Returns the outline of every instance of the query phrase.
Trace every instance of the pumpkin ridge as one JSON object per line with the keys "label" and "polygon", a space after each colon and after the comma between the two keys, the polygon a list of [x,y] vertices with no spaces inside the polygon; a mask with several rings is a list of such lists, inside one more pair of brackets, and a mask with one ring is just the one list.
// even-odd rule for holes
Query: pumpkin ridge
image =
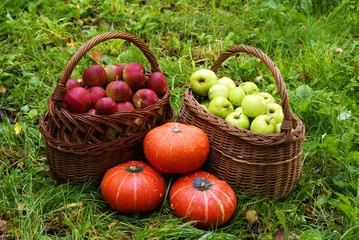
{"label": "pumpkin ridge", "polygon": [[221,222],[219,223],[221,223],[225,222],[226,216],[226,214],[224,210],[223,201],[220,199],[218,197],[213,191],[209,191],[209,194],[211,194],[211,196],[215,199],[217,203],[219,208],[218,211],[220,211],[220,214],[217,214],[217,225],[218,223],[218,216],[221,217]]}
{"label": "pumpkin ridge", "polygon": [[183,190],[187,188],[192,188],[192,186],[190,185],[186,185],[188,186],[185,186],[181,188],[178,189],[173,193],[171,198],[174,198],[176,196],[174,195],[178,195],[176,194]]}
{"label": "pumpkin ridge", "polygon": [[207,191],[203,191],[203,197],[205,209],[204,208],[205,217],[204,222],[206,223],[208,221],[209,215],[209,209],[208,200]]}
{"label": "pumpkin ridge", "polygon": [[134,195],[133,199],[134,205],[134,209],[137,210],[137,181],[138,177],[137,174],[133,174],[134,176],[133,175],[134,187]]}
{"label": "pumpkin ridge", "polygon": [[186,215],[190,214],[191,210],[192,212],[194,208],[192,207],[192,203],[197,194],[197,191],[195,191],[191,199],[188,204],[186,211]]}
{"label": "pumpkin ridge", "polygon": [[[143,177],[141,182],[146,185],[147,189],[149,189],[154,190],[150,188],[150,184],[147,179],[146,177]],[[149,194],[149,197],[148,202],[151,202],[152,204],[152,194]],[[150,175],[149,173],[148,175]]]}
{"label": "pumpkin ridge", "polygon": [[[232,206],[234,208],[236,208],[236,205],[233,205],[233,201],[230,200],[232,200],[231,197],[227,194],[228,193],[223,191],[223,189],[222,191],[220,187],[218,187],[217,183],[216,186],[213,187],[213,190],[216,190],[226,197],[228,201]],[[235,204],[237,201],[236,199]]]}
{"label": "pumpkin ridge", "polygon": [[111,170],[110,170],[108,174],[110,174],[108,178],[104,179],[107,181],[104,181],[100,184],[105,185],[106,185],[111,178],[115,176],[114,175],[118,174],[117,173],[116,171],[113,170],[115,169]]}
{"label": "pumpkin ridge", "polygon": [[[179,134],[179,139],[180,137],[181,142],[183,145],[184,146],[188,146],[188,144],[186,140],[186,137],[184,136],[186,133],[186,129],[184,132],[182,129],[181,134]],[[184,152],[182,156],[186,156]],[[182,152],[182,149],[181,150]]]}
{"label": "pumpkin ridge", "polygon": [[119,197],[120,191],[125,181],[129,174],[128,172],[122,179],[122,180],[119,186],[118,187],[116,194],[116,208],[119,208]]}

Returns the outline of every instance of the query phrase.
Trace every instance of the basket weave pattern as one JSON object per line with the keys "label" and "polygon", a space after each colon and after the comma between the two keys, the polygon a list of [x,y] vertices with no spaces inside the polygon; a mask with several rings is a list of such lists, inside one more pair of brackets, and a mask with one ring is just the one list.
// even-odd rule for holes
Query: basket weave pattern
{"label": "basket weave pattern", "polygon": [[280,103],[283,109],[284,117],[280,134],[260,134],[247,130],[235,127],[229,123],[205,110],[200,105],[201,97],[193,93],[191,89],[186,90],[184,96],[184,101],[178,113],[178,121],[183,123],[192,124],[199,127],[205,131],[209,137],[211,148],[210,153],[204,168],[227,182],[233,187],[245,192],[249,195],[260,195],[275,199],[280,198],[288,194],[295,187],[301,172],[302,148],[302,144],[305,134],[304,126],[300,119],[291,111],[285,85],[279,70],[269,57],[259,50],[250,46],[240,45],[231,48],[221,54],[217,60],[212,65],[211,70],[216,72],[223,62],[233,54],[243,52],[257,57],[265,63],[271,72],[275,79],[281,100]]}
{"label": "basket weave pattern", "polygon": [[48,110],[40,120],[40,130],[46,142],[46,154],[48,163],[52,174],[55,179],[61,182],[67,181],[80,183],[91,180],[95,183],[99,183],[107,170],[115,165],[135,159],[144,159],[142,147],[143,138],[149,130],[173,119],[173,111],[170,105],[169,96],[170,96],[169,89],[157,103],[144,109],[137,109],[131,112],[116,113],[109,115],[93,115],[85,113],[78,114],[69,112],[61,106],[62,102],[67,91],[66,86],[66,82],[70,77],[74,68],[82,57],[92,48],[98,44],[111,39],[122,39],[130,42],[140,49],[151,65],[151,72],[163,72],[152,53],[142,41],[130,34],[118,32],[109,32],[93,38],[80,48],[71,58],[62,74],[60,79],[48,101]]}

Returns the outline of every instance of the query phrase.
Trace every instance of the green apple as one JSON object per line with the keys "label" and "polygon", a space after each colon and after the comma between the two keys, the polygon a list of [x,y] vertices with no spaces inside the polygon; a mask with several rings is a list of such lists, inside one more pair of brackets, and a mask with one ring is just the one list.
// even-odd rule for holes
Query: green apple
{"label": "green apple", "polygon": [[207,100],[203,100],[199,102],[201,103],[200,104],[205,106],[208,107],[209,106],[209,102],[211,101]]}
{"label": "green apple", "polygon": [[244,90],[243,88],[238,86],[238,87],[233,88],[229,91],[229,95],[228,97],[232,104],[236,107],[241,106],[242,101],[245,95],[246,95]]}
{"label": "green apple", "polygon": [[200,102],[200,106],[201,106],[206,110],[208,111],[209,102],[211,101],[208,100],[204,100]]}
{"label": "green apple", "polygon": [[219,84],[214,84],[208,91],[208,98],[210,101],[214,99],[216,97],[221,97],[228,98],[229,94],[229,90],[225,85]]}
{"label": "green apple", "polygon": [[242,107],[237,107],[233,110],[236,112],[244,113],[243,112],[243,111]]}
{"label": "green apple", "polygon": [[196,71],[190,76],[190,86],[192,89],[192,91],[200,96],[206,97],[208,95],[208,91],[212,86],[218,82],[218,79],[216,73],[208,69],[200,69]]}
{"label": "green apple", "polygon": [[275,133],[280,133],[281,131],[281,125],[282,123],[281,122],[276,124],[276,129]]}
{"label": "green apple", "polygon": [[226,98],[222,97],[217,97],[210,101],[208,109],[211,113],[221,118],[225,119],[227,116],[229,114],[234,111],[234,108],[230,101]]}
{"label": "green apple", "polygon": [[246,95],[251,94],[259,93],[259,89],[257,85],[253,82],[249,81],[248,82],[244,82],[240,84],[240,87],[242,87],[246,94]]}
{"label": "green apple", "polygon": [[256,93],[264,97],[267,103],[275,103],[276,101],[275,99],[270,93],[266,92],[258,92],[260,93]]}
{"label": "green apple", "polygon": [[275,119],[277,123],[281,123],[282,122],[284,118],[284,114],[281,105],[277,103],[268,103],[267,106],[267,114]]}
{"label": "green apple", "polygon": [[250,125],[250,121],[248,117],[244,114],[243,113],[234,111],[227,115],[227,116],[225,119],[226,121],[235,126],[240,128],[249,129]]}
{"label": "green apple", "polygon": [[219,79],[218,78],[218,83],[224,85],[230,90],[233,88],[237,87],[236,86],[235,82],[230,78],[228,77],[223,77]]}
{"label": "green apple", "polygon": [[257,133],[268,134],[275,133],[276,131],[276,124],[277,124],[274,118],[265,114],[266,115],[259,115],[253,119],[250,126],[250,130]]}
{"label": "green apple", "polygon": [[259,115],[266,114],[267,112],[267,104],[264,98],[260,95],[254,94],[249,94],[251,95],[246,95],[243,99],[241,105],[243,112],[245,115],[251,118],[254,118],[258,116]]}
{"label": "green apple", "polygon": [[200,104],[200,105],[204,110],[208,111],[208,107],[204,105]]}

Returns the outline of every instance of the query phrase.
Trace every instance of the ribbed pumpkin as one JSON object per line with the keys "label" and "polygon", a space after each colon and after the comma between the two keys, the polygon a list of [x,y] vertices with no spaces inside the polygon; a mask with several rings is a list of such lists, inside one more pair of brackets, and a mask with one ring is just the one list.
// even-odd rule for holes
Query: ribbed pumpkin
{"label": "ribbed pumpkin", "polygon": [[144,153],[146,158],[152,166],[154,166],[159,172],[166,173],[178,173],[183,174],[199,169],[204,163],[209,153],[209,141],[205,132],[201,129],[195,126],[173,122],[169,122],[150,130],[146,135],[144,139]]}
{"label": "ribbed pumpkin", "polygon": [[129,162],[120,164],[108,170],[103,177],[100,188],[102,196],[111,207],[125,214],[150,212],[156,209],[164,199],[166,191],[166,182],[164,178],[161,174],[148,164],[141,161],[131,161]]}
{"label": "ribbed pumpkin", "polygon": [[236,209],[237,201],[235,193],[229,184],[213,175],[204,171],[199,171],[191,173],[182,176],[175,181],[171,187],[169,192],[170,204],[176,216],[186,221],[196,221],[196,226],[200,228],[219,227],[226,223],[231,217]]}

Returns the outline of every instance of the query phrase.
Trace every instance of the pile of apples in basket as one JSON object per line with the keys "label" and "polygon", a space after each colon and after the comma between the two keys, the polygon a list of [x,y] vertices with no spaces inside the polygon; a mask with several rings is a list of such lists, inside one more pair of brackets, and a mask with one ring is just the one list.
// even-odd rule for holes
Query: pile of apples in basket
{"label": "pile of apples in basket", "polygon": [[84,113],[86,112],[91,114],[106,115],[118,112],[130,111],[136,109],[142,109],[156,103],[166,93],[167,87],[167,77],[161,72],[146,73],[144,66],[135,62],[130,63],[124,63],[113,65],[108,65],[104,66],[98,65],[92,65],[82,71],[82,78],[74,79],[68,79],[66,86],[68,91],[63,100],[63,107],[73,113]]}
{"label": "pile of apples in basket", "polygon": [[[229,221],[237,208],[237,200],[235,192],[229,184],[201,168],[207,159],[210,149],[210,143],[207,135],[201,128],[191,125],[173,122],[169,122],[162,125],[155,127],[148,131],[143,140],[143,149],[146,161],[134,160],[119,164],[106,172],[101,180],[100,191],[105,201],[115,210],[122,214],[145,213],[151,212],[159,208],[163,202],[168,200],[175,215],[185,221],[190,221],[198,228],[220,227]],[[69,79],[67,83],[68,93],[64,96],[63,106],[71,112],[78,113],[89,113],[102,115],[144,108],[157,102],[160,97],[167,91],[167,84],[166,77],[161,73],[146,74],[143,66],[137,63],[106,66],[93,65],[83,71],[82,79]],[[190,78],[190,86],[193,92],[204,99],[200,103],[204,109],[236,126],[260,133],[268,134],[278,132],[283,118],[283,112],[281,107],[270,94],[261,92],[257,86],[252,82],[241,83],[238,87],[234,81],[227,77],[220,78],[211,70],[202,69],[194,72]]]}
{"label": "pile of apples in basket", "polygon": [[262,91],[259,88],[254,82],[249,81],[241,83],[237,86],[231,78],[225,76],[218,79],[217,75],[213,71],[206,69],[200,69],[192,74],[190,80],[190,85],[194,93],[203,98],[200,102],[201,106],[207,111],[225,120],[229,123],[237,127],[249,130],[256,133],[266,134],[279,133],[280,131],[281,124],[284,118],[282,107],[270,93]]}

